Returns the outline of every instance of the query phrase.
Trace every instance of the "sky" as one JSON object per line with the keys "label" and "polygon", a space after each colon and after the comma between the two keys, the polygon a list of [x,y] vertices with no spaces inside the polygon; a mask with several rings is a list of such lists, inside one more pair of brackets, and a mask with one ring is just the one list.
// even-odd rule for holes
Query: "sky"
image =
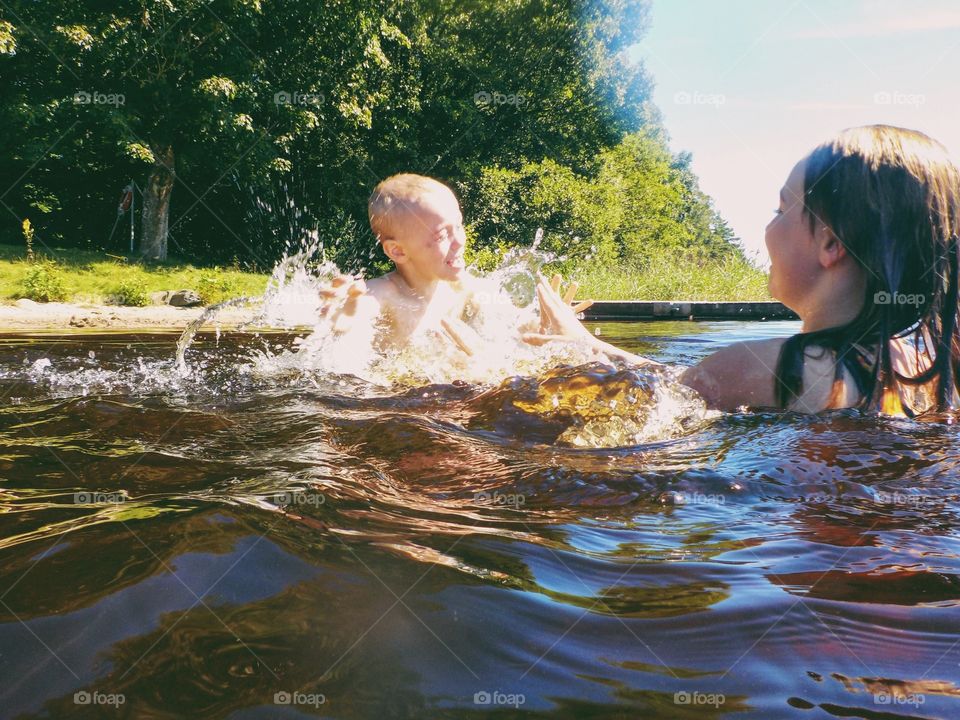
{"label": "sky", "polygon": [[673,151],[690,151],[701,186],[751,254],[765,264],[764,229],[777,205],[778,192],[793,165],[814,146],[847,127],[881,122],[921,130],[946,145],[955,160],[960,159],[960,0],[653,0],[651,29],[631,53],[643,62],[655,82],[654,101],[661,110]]}

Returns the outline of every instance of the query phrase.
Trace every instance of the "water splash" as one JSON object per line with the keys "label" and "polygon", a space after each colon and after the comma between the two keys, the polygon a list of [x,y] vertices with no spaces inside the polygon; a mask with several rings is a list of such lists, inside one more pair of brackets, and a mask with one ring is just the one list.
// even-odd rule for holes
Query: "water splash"
{"label": "water splash", "polygon": [[540,249],[544,234],[543,228],[538,228],[533,242],[530,247],[523,246],[512,248],[504,254],[498,266],[486,276],[509,296],[517,307],[525,308],[532,305],[536,297],[536,285],[545,266],[566,260],[566,256]]}
{"label": "water splash", "polygon": [[[190,372],[185,356],[187,350],[192,343],[197,333],[203,326],[207,325],[219,315],[222,310],[262,301],[263,297],[241,297],[228,300],[206,308],[200,316],[186,327],[177,342],[175,360],[176,367],[182,376],[188,376]],[[215,328],[217,341],[219,341],[221,328],[218,323]]]}
{"label": "water splash", "polygon": [[678,381],[679,370],[662,366],[638,368],[618,366],[604,362],[590,362],[573,366],[567,365],[553,368],[535,376],[510,378],[470,402],[470,427],[487,429],[509,435],[519,434],[526,440],[584,448],[622,447],[686,436],[721,414],[708,409],[701,396]]}
{"label": "water splash", "polygon": [[[471,267],[462,282],[467,301],[460,319],[476,337],[476,352],[467,353],[444,332],[437,315],[435,326],[425,321],[401,347],[386,347],[378,342],[383,326],[375,322],[345,335],[336,328],[337,306],[321,316],[321,291],[342,271],[326,258],[315,232],[301,249],[284,257],[274,268],[263,296],[232,299],[207,308],[179,337],[174,359],[130,362],[115,368],[85,357],[78,367],[41,357],[26,372],[31,383],[45,386],[58,394],[75,391],[81,394],[124,389],[139,392],[172,392],[182,399],[198,392],[230,397],[251,389],[256,392],[277,388],[322,388],[357,397],[389,395],[430,384],[445,386],[460,383],[494,387],[492,395],[478,404],[487,410],[492,427],[514,412],[523,415],[521,431],[527,432],[539,422],[557,430],[550,441],[577,447],[612,447],[675,437],[689,432],[709,416],[701,399],[668,370],[651,372],[619,367],[593,349],[577,343],[550,343],[537,347],[522,341],[522,333],[539,330],[540,321],[535,289],[545,267],[564,258],[540,249],[541,230],[530,247],[510,250],[494,270],[483,276]],[[251,306],[251,319],[240,326],[242,341],[230,351],[220,348],[220,316],[224,309]],[[201,329],[214,323],[216,347],[190,351]],[[285,342],[269,342],[267,331],[288,330]]]}
{"label": "water splash", "polygon": [[[285,256],[276,264],[262,296],[235,298],[207,308],[201,315],[186,328],[177,342],[176,365],[182,375],[188,375],[190,370],[186,360],[186,353],[198,331],[215,320],[221,311],[228,308],[252,305],[256,307],[253,318],[239,326],[237,330],[315,328],[319,327],[320,289],[341,272],[333,262],[323,259],[323,247],[316,233],[311,231],[303,248]],[[216,329],[219,336],[220,327],[217,323]]]}

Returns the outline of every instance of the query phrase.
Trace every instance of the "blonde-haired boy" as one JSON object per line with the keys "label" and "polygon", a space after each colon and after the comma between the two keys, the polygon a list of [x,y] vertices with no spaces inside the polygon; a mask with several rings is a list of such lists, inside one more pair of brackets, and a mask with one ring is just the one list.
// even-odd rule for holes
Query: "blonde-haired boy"
{"label": "blonde-haired boy", "polygon": [[415,174],[405,173],[391,176],[378,184],[369,198],[368,211],[371,229],[395,269],[367,282],[344,277],[337,278],[321,293],[325,300],[321,313],[334,312],[333,327],[337,333],[360,334],[376,325],[379,331],[376,340],[379,349],[398,346],[426,332],[441,330],[469,355],[477,340],[463,321],[468,304],[473,301],[479,281],[465,272],[464,254],[466,239],[460,206],[451,189],[435,179]]}

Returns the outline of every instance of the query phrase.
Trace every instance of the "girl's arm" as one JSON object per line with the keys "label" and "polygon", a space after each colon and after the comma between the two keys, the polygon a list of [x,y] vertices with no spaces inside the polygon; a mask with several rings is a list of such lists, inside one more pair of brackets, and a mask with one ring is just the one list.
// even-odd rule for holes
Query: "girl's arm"
{"label": "girl's arm", "polygon": [[[755,408],[777,408],[774,382],[775,370],[784,338],[775,338],[737,343],[718,350],[684,372],[680,381],[696,390],[712,408],[734,412],[744,406]],[[610,358],[619,358],[638,365],[661,365],[656,361],[627,352],[596,337],[580,323],[572,309],[549,284],[541,280],[537,289],[540,302],[541,328],[540,333],[526,333],[523,338],[534,345],[551,341],[581,342]],[[807,355],[804,365],[804,393],[791,405],[791,409],[803,412],[818,412],[829,405],[834,375],[833,354],[823,353],[816,356]]]}

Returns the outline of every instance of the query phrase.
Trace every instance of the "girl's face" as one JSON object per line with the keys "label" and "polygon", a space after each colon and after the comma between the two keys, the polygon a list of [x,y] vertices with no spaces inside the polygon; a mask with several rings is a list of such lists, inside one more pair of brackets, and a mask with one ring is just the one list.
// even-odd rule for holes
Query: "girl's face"
{"label": "girl's face", "polygon": [[765,242],[771,261],[768,287],[772,296],[802,316],[810,290],[822,269],[819,260],[819,248],[810,227],[809,215],[805,214],[803,205],[805,160],[801,160],[793,169],[780,192],[779,204],[774,217],[766,227]]}

